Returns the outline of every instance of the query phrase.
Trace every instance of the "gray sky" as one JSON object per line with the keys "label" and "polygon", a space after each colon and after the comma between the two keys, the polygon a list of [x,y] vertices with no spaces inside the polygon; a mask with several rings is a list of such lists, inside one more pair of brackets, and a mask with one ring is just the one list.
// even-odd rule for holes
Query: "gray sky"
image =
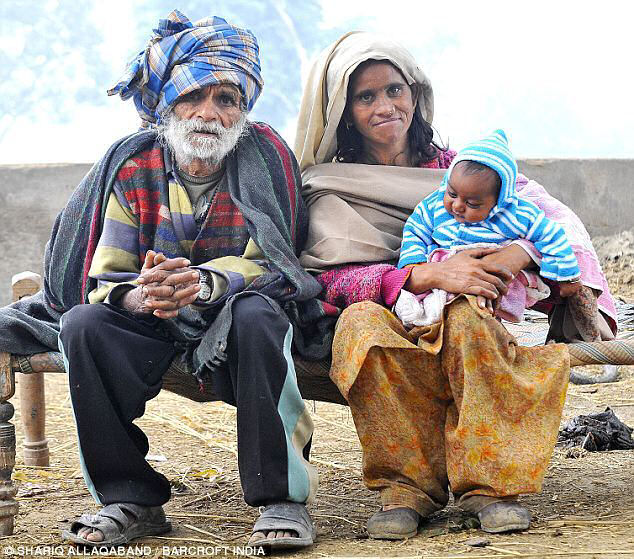
{"label": "gray sky", "polygon": [[[320,5],[322,20],[315,23],[309,47],[303,44],[298,60],[302,61],[301,74],[306,75],[309,60],[330,42],[333,30],[363,29],[383,33],[409,47],[433,83],[435,95],[434,127],[454,149],[497,128],[505,129],[516,157],[634,157],[634,128],[631,15],[626,0],[601,2],[557,0],[513,1],[453,1],[433,3],[422,0],[372,1],[313,0]],[[87,7],[73,26],[99,30],[91,44],[78,44],[61,32],[45,54],[51,60],[59,51],[58,65],[46,63],[46,76],[55,86],[42,89],[40,69],[19,63],[38,30],[27,21],[6,23],[26,2],[4,0],[0,34],[0,54],[15,62],[1,70],[0,97],[10,90],[19,99],[29,93],[29,102],[21,106],[17,101],[0,113],[0,160],[1,164],[92,161],[101,156],[113,140],[134,130],[139,122],[131,102],[82,93],[95,87],[94,73],[86,67],[96,51],[100,55],[99,77],[109,86],[117,80],[131,55],[140,50],[164,10],[134,10],[135,0],[85,0]],[[76,4],[74,0],[44,0],[38,3],[44,18]],[[290,116],[276,124],[289,143],[294,137],[294,119]],[[303,2],[274,0],[275,12],[301,8]],[[194,20],[206,14],[188,12],[189,1],[173,4]],[[137,37],[139,25],[148,29],[143,40]],[[261,36],[265,31],[251,24],[252,32]],[[262,98],[276,84],[266,83]],[[259,113],[256,117],[268,121],[267,114]]]}

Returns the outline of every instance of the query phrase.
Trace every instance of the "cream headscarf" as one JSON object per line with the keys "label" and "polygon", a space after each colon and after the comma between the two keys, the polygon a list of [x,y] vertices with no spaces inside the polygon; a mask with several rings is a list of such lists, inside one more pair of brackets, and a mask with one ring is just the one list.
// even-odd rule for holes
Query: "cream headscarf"
{"label": "cream headscarf", "polygon": [[305,88],[298,118],[294,150],[299,162],[301,172],[314,165],[332,161],[337,149],[336,130],[345,109],[349,77],[360,63],[370,59],[387,60],[394,64],[402,73],[408,84],[419,84],[420,92],[416,109],[427,122],[431,123],[433,116],[433,93],[431,83],[408,51],[400,45],[375,34],[363,32],[351,32],[344,35],[322,52],[312,68]]}

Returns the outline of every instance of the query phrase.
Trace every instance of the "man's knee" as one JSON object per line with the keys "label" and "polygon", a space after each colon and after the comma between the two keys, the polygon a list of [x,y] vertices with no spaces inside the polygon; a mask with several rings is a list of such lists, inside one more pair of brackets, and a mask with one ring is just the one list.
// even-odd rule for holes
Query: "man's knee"
{"label": "man's knee", "polygon": [[256,336],[269,333],[277,327],[285,331],[288,329],[289,322],[286,317],[272,307],[270,303],[262,297],[257,295],[238,298],[234,301],[232,309],[232,328],[235,333],[244,334],[251,336]]}
{"label": "man's knee", "polygon": [[82,304],[72,308],[62,316],[60,332],[60,338],[65,339],[74,339],[78,336],[85,336],[92,332],[98,332],[110,314],[106,306],[101,304]]}

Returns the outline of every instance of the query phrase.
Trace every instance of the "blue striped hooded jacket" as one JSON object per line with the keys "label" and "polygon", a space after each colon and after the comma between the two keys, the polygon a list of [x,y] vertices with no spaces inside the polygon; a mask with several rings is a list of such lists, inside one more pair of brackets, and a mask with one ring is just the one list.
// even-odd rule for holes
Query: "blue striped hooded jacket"
{"label": "blue striped hooded jacket", "polygon": [[[517,239],[525,239],[533,243],[542,256],[540,275],[554,281],[569,281],[579,278],[580,272],[576,258],[561,225],[547,218],[542,210],[531,202],[518,197],[515,191],[517,165],[509,149],[505,133],[498,129],[489,136],[469,145],[459,152],[452,162],[439,188],[420,202],[405,224],[398,266],[402,267],[427,261],[432,251],[437,248],[450,248],[460,245],[485,242],[498,244]],[[501,186],[497,204],[493,207],[485,220],[473,223],[459,223],[444,209],[443,200],[448,180],[455,165],[464,160],[476,161],[495,170],[501,178]]]}

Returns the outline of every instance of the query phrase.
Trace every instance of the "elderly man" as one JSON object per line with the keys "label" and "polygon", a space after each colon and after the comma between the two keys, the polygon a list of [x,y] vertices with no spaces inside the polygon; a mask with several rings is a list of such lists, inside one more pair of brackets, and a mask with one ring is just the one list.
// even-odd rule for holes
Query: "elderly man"
{"label": "elderly man", "polygon": [[283,308],[290,302],[312,299],[321,288],[299,265],[296,258],[306,233],[306,211],[299,194],[300,176],[292,153],[272,128],[246,119],[262,88],[256,38],[250,33],[216,17],[192,24],[177,10],[160,22],[147,48],[128,67],[127,76],[108,93],[134,99],[139,114],[150,129],[117,142],[85,178],[58,219],[48,251],[45,302],[50,316],[60,313],[59,347],[66,363],[78,433],[81,463],[87,486],[102,509],[96,515],[82,515],[63,536],[70,541],[86,545],[120,545],[134,538],[164,533],[171,529],[162,507],[170,497],[170,482],[147,463],[148,439],[133,421],[144,413],[145,403],[160,392],[161,380],[173,358],[188,361],[199,380],[210,374],[218,397],[237,408],[238,465],[246,503],[265,507],[248,543],[274,548],[311,546],[316,532],[304,505],[316,494],[316,471],[307,461],[313,426],[298,389],[290,349],[294,330]]}

